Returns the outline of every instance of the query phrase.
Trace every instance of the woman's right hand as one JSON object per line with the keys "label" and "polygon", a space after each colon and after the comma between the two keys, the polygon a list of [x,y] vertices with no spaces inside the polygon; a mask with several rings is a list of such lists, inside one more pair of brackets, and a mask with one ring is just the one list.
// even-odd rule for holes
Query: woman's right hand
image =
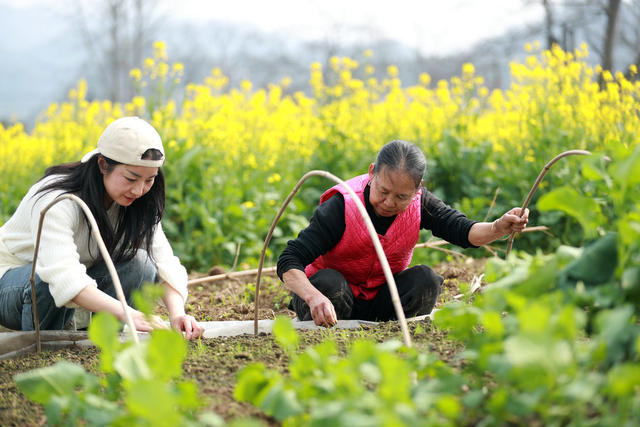
{"label": "woman's right hand", "polygon": [[[88,285],[71,301],[82,307],[93,312],[107,312],[113,314],[123,323],[127,323],[126,316],[120,301],[106,294],[100,290],[94,285]],[[127,310],[131,315],[136,330],[143,332],[149,332],[154,329],[169,329],[168,325],[159,317],[154,315],[147,319],[143,313],[128,306]]]}
{"label": "woman's right hand", "polygon": [[[129,308],[129,312],[131,316],[132,320],[137,331],[144,332],[149,332],[155,329],[169,329],[169,327],[160,317],[156,315],[152,315],[148,318],[141,312],[135,309]],[[126,317],[122,319],[126,324]]]}
{"label": "woman's right hand", "polygon": [[326,296],[319,292],[318,292],[311,296],[307,302],[309,306],[312,318],[317,326],[331,327],[337,323],[337,317],[334,306]]}

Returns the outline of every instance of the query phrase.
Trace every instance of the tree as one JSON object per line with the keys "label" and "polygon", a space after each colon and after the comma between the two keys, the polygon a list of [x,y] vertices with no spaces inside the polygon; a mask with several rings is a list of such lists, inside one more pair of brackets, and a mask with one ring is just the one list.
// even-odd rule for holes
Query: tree
{"label": "tree", "polygon": [[605,70],[612,70],[613,62],[613,56],[615,33],[617,18],[621,0],[608,0],[608,4],[604,8],[607,19],[606,24],[601,62],[602,68]]}
{"label": "tree", "polygon": [[[632,57],[631,63],[628,65],[635,65],[636,69],[640,67],[640,0],[632,0],[632,1],[623,5],[625,8],[625,13],[620,16],[621,24],[629,30],[620,33],[620,42],[623,47],[628,50]],[[632,73],[630,67],[628,67],[625,72],[625,76],[629,79],[636,80],[639,78],[638,72]]]}
{"label": "tree", "polygon": [[163,15],[160,6],[161,0],[73,0],[73,13],[71,17],[74,30],[78,32],[89,60],[85,72],[96,76],[104,90],[104,96],[113,101],[124,101],[130,99],[134,90],[131,80],[128,76],[130,69],[141,66],[146,52],[150,50],[158,26]]}

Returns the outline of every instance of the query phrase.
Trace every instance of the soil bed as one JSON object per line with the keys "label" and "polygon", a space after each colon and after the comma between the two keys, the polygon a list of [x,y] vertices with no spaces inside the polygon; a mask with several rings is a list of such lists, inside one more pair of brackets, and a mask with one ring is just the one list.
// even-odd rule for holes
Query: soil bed
{"label": "soil bed", "polygon": [[[284,372],[289,361],[270,335],[261,334],[257,336],[249,335],[224,338],[204,339],[199,342],[190,342],[189,354],[184,364],[184,377],[197,382],[208,409],[228,419],[249,416],[258,416],[273,425],[273,422],[259,413],[252,405],[234,401],[233,394],[238,370],[252,362],[262,362],[268,367]],[[42,407],[26,399],[17,388],[12,379],[15,374],[37,368],[52,365],[61,360],[65,360],[83,365],[89,371],[96,373],[98,362],[98,349],[71,347],[66,349],[22,356],[14,359],[0,360],[0,426],[46,425],[46,419]],[[197,285],[190,288],[190,296],[186,311],[202,321],[229,320],[253,320],[253,302],[255,290],[255,276],[240,279],[235,279]],[[372,326],[365,325],[358,329],[299,330],[302,348],[316,344],[329,338],[335,340],[343,352],[354,339],[366,338],[380,342],[391,339],[402,341],[399,325],[395,322],[387,322]],[[422,350],[436,352],[442,360],[453,363],[453,355],[460,350],[447,340],[445,334],[433,327],[429,321],[411,322],[409,327],[414,346]],[[446,278],[439,305],[457,295],[459,282],[469,282],[484,271],[484,260],[467,259],[466,261],[443,263],[434,269]],[[294,313],[285,308],[290,296],[275,276],[263,277],[261,288],[261,303],[260,318],[269,319],[281,314],[294,317]],[[159,314],[167,314],[161,309],[157,309]]]}

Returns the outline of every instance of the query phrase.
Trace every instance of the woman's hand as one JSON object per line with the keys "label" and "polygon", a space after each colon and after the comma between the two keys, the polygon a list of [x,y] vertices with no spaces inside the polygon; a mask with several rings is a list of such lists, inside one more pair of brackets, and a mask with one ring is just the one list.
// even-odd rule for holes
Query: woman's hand
{"label": "woman's hand", "polygon": [[524,214],[520,217],[521,207],[514,207],[497,220],[492,223],[492,230],[502,235],[521,232],[525,229],[528,222],[529,209],[525,209]]}
{"label": "woman's hand", "polygon": [[[149,332],[155,329],[169,329],[165,322],[158,316],[154,315],[147,317],[143,313],[139,311],[129,307],[128,310],[130,314],[135,327],[137,331],[145,332]],[[127,320],[123,313],[121,321],[125,323]]]}
{"label": "woman's hand", "polygon": [[193,316],[185,314],[184,305],[184,301],[181,295],[167,283],[163,282],[165,293],[163,300],[169,312],[171,326],[176,330],[184,333],[185,339],[194,339],[200,337],[204,331],[204,327],[197,322]]}
{"label": "woman's hand", "polygon": [[337,323],[337,317],[334,306],[328,298],[318,291],[317,293],[310,297],[307,303],[309,306],[311,314],[315,324],[319,326],[331,327]]}
{"label": "woman's hand", "polygon": [[306,302],[310,309],[310,313],[315,324],[319,326],[331,327],[337,323],[337,316],[333,305],[330,300],[311,284],[303,271],[296,269],[291,269],[283,273],[283,280],[286,287],[290,290],[295,293]]}
{"label": "woman's hand", "polygon": [[521,232],[527,227],[529,211],[527,208],[522,217],[519,216],[521,211],[521,207],[514,207],[499,218],[492,222],[480,222],[473,224],[469,232],[468,238],[469,242],[475,246],[482,246],[490,243],[501,237],[514,232]]}
{"label": "woman's hand", "polygon": [[197,322],[193,316],[185,314],[180,314],[171,319],[171,326],[176,330],[184,333],[185,338],[190,340],[195,339],[201,336],[204,331],[204,327],[198,322]]}

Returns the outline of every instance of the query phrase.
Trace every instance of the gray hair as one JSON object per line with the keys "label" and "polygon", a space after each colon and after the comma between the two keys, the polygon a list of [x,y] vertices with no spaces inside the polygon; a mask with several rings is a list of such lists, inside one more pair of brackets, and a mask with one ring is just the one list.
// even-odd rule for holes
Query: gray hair
{"label": "gray hair", "polygon": [[382,147],[377,156],[373,171],[376,175],[384,166],[393,170],[407,172],[412,179],[417,187],[419,187],[426,170],[426,160],[424,155],[420,149],[414,144],[400,140],[393,140]]}

